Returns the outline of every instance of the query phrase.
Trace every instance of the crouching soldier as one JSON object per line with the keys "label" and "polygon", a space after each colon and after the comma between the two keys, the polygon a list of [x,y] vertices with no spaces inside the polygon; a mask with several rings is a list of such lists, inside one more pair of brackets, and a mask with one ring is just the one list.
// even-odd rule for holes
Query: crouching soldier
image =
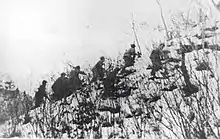
{"label": "crouching soldier", "polygon": [[63,98],[67,90],[66,88],[67,86],[66,87],[67,83],[67,78],[65,77],[66,75],[65,73],[61,73],[61,76],[56,80],[52,86],[52,89],[54,93],[53,96],[55,100],[58,100]]}
{"label": "crouching soldier", "polygon": [[129,67],[134,65],[136,56],[137,54],[140,58],[140,53],[136,53],[135,46],[136,48],[135,44],[131,44],[131,48],[129,49],[125,52],[123,57],[124,61],[124,65],[122,69],[122,73],[124,71],[126,67]]}
{"label": "crouching soldier", "polygon": [[159,48],[156,49],[151,52],[150,57],[152,63],[152,67],[151,76],[155,77],[156,72],[160,70],[161,68],[162,70],[162,64],[161,59],[163,54],[162,49],[163,49],[165,45],[163,44],[164,43],[160,44]]}
{"label": "crouching soldier", "polygon": [[73,87],[72,85],[73,92],[74,91],[81,88],[82,86],[82,82],[79,77],[79,74],[86,75],[86,73],[80,70],[80,66],[76,66],[74,70],[71,70],[70,75],[70,79],[72,83]]}
{"label": "crouching soldier", "polygon": [[42,81],[42,85],[39,86],[41,87],[39,87],[37,92],[35,94],[35,104],[34,108],[31,109],[33,109],[38,107],[42,104],[40,103],[43,103],[43,99],[44,97],[48,99],[49,100],[50,100],[46,93],[46,86],[47,82],[48,81],[44,80]]}
{"label": "crouching soldier", "polygon": [[104,76],[105,70],[103,66],[104,66],[105,57],[104,59],[103,55],[101,58],[100,56],[100,59],[92,69],[93,75],[93,77],[91,81],[90,82],[90,83],[94,82],[98,80],[102,80]]}
{"label": "crouching soldier", "polygon": [[136,48],[135,44],[131,44],[131,48],[127,50],[124,54],[123,58],[125,63],[125,67],[133,66],[135,62],[136,53],[135,46]]}

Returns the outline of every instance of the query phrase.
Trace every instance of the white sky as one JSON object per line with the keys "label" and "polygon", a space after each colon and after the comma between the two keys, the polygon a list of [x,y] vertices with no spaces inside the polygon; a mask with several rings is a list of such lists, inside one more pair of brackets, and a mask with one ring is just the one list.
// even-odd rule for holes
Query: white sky
{"label": "white sky", "polygon": [[[31,79],[32,83],[36,85],[43,76],[51,71],[58,72],[63,70],[62,61],[69,60],[76,64],[82,65],[86,61],[93,63],[102,55],[107,56],[114,56],[123,51],[134,41],[134,37],[132,35],[132,31],[130,26],[132,13],[134,13],[134,18],[137,23],[147,22],[149,26],[145,29],[142,30],[139,35],[142,44],[154,37],[148,29],[155,27],[161,23],[159,8],[155,0],[0,0],[0,61],[1,65],[0,70],[1,73],[6,73],[14,79],[21,89],[28,89],[28,80]],[[165,3],[166,0],[161,0],[164,7],[165,16],[168,20],[170,13],[181,10],[187,10],[189,7],[189,0],[171,0]]]}

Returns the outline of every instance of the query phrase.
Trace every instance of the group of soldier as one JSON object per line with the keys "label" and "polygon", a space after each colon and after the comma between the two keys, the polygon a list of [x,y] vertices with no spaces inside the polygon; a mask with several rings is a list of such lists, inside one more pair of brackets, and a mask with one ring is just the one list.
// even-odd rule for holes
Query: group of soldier
{"label": "group of soldier", "polygon": [[[66,77],[66,73],[61,73],[61,76],[53,83],[52,87],[51,87],[54,93],[51,97],[55,100],[63,99],[61,98],[68,96],[68,91],[75,91],[82,88],[82,82],[79,77],[79,74],[86,75],[86,73],[82,71],[81,72],[80,66],[76,66],[70,73],[70,77],[68,78]],[[105,67],[104,69],[105,61],[105,57],[103,56],[101,56],[99,61],[96,63],[92,69],[93,76],[90,82],[89,81],[89,85],[99,80],[101,80],[104,78],[105,74]],[[126,67],[133,66],[135,62],[135,59],[138,54],[135,49],[135,44],[131,44],[131,47],[126,51],[125,52],[123,57],[124,61],[124,66],[122,66],[122,72],[124,71]],[[44,97],[51,101],[51,100],[46,93],[46,87],[47,81],[43,79],[42,83],[35,94],[35,108],[40,106],[40,105],[43,101],[43,99]]]}
{"label": "group of soldier", "polygon": [[[82,71],[81,72],[80,66],[76,66],[71,70],[69,78],[66,77],[66,73],[61,73],[61,75],[54,83],[51,88],[52,88],[53,92],[54,92],[52,96],[53,100],[59,100],[70,95],[68,92],[73,92],[77,90],[82,89],[83,85],[82,82],[79,77],[79,74],[86,75],[86,73]],[[135,60],[137,56],[139,57],[142,55],[138,52],[137,54],[135,49],[136,45],[132,43],[129,49],[125,51],[124,56],[123,54],[124,65],[120,68],[121,72],[124,72],[127,67],[134,66]],[[93,76],[88,85],[89,85],[99,80],[101,81],[105,76],[105,67],[104,69],[105,61],[105,57],[101,56],[99,61],[96,63],[92,69]],[[46,91],[46,87],[47,81],[43,79],[42,83],[35,94],[35,108],[40,106],[40,105],[43,101],[44,97],[51,101],[53,101],[47,96]],[[153,65],[152,65],[154,69],[157,69],[151,72],[152,76],[155,76],[155,71],[159,70],[161,67],[160,59],[159,55],[158,50],[154,51],[153,51],[150,57]]]}

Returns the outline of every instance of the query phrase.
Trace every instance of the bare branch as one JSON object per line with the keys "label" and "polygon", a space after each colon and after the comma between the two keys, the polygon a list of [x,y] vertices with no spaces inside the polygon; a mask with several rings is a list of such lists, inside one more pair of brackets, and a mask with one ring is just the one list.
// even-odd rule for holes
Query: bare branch
{"label": "bare branch", "polygon": [[219,12],[220,12],[220,2],[217,3],[217,4],[213,1],[215,0],[211,0],[212,3]]}
{"label": "bare branch", "polygon": [[139,42],[138,37],[136,33],[135,26],[134,18],[133,17],[133,13],[132,16],[132,28],[135,38],[136,41],[139,48],[140,54],[141,52],[141,48]]}
{"label": "bare branch", "polygon": [[156,1],[160,8],[160,12],[161,18],[163,22],[164,27],[166,32],[166,35],[168,42],[170,39],[168,32],[168,29],[164,18],[163,11],[162,7],[159,1],[160,0],[156,0]]}

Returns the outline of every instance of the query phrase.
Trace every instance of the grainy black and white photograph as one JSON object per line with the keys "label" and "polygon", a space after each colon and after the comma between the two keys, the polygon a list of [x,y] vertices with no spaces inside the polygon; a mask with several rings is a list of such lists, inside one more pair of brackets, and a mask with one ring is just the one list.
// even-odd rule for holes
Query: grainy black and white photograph
{"label": "grainy black and white photograph", "polygon": [[96,139],[220,139],[220,22],[220,0],[0,0],[0,138],[8,138],[17,139],[21,138]]}

